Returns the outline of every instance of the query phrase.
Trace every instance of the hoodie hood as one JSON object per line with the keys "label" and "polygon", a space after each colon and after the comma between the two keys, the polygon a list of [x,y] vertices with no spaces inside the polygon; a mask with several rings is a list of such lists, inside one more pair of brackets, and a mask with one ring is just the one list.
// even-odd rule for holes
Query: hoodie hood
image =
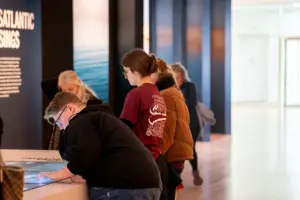
{"label": "hoodie hood", "polygon": [[76,119],[80,116],[87,114],[96,114],[100,112],[104,112],[112,115],[115,116],[115,115],[111,107],[107,104],[98,104],[96,105],[86,106],[85,108],[73,117],[70,121],[70,123]]}
{"label": "hoodie hood", "polygon": [[102,104],[104,102],[102,100],[94,97],[91,97],[87,102],[87,106],[90,106]]}
{"label": "hoodie hood", "polygon": [[91,113],[96,112],[104,112],[114,115],[112,108],[107,104],[96,104],[92,105],[89,105],[82,110],[78,115],[81,114],[89,112],[89,113],[93,112]]}
{"label": "hoodie hood", "polygon": [[168,73],[165,74],[160,77],[159,78],[156,83],[156,85],[159,91],[161,91],[171,87],[176,86],[176,82],[172,74]]}

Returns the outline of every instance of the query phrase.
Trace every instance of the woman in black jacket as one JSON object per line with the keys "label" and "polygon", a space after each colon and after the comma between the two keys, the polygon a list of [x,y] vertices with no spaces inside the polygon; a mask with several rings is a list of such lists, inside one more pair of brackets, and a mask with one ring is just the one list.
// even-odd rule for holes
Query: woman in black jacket
{"label": "woman in black jacket", "polygon": [[172,70],[176,73],[175,74],[178,86],[181,90],[185,98],[186,104],[188,108],[190,116],[190,128],[192,133],[194,144],[194,150],[193,148],[194,154],[194,159],[190,161],[193,170],[194,184],[196,185],[200,185],[203,183],[203,179],[200,177],[198,168],[198,164],[197,153],[195,147],[195,145],[201,129],[199,122],[199,121],[196,108],[197,102],[197,94],[195,85],[191,81],[185,68],[181,63],[177,63],[171,65]]}

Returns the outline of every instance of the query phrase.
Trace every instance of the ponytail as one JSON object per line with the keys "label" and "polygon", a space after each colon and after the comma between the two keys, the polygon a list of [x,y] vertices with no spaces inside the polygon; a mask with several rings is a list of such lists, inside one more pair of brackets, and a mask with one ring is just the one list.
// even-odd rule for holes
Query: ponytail
{"label": "ponytail", "polygon": [[157,72],[158,68],[158,61],[157,57],[153,54],[151,54],[150,57],[150,64],[149,71],[149,75],[153,73]]}

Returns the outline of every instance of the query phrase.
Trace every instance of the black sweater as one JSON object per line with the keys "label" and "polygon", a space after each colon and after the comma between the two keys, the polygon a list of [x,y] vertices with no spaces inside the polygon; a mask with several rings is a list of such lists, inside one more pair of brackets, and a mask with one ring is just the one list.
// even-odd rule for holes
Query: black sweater
{"label": "black sweater", "polygon": [[[63,145],[65,145],[62,141],[63,134],[64,130],[60,130],[58,137],[59,135],[58,144],[58,149],[61,156],[62,156],[65,150],[65,146]],[[98,105],[102,104],[102,100],[95,98],[91,98],[89,101],[88,99],[87,106]],[[107,107],[107,111],[108,109],[110,113],[111,108],[108,104]],[[54,137],[56,133],[54,132],[52,137]],[[53,143],[56,141],[51,141],[51,143]],[[52,148],[49,149],[56,149],[52,147]],[[54,128],[59,128],[57,127],[56,127]],[[55,129],[54,131],[56,131]]]}
{"label": "black sweater", "polygon": [[74,174],[81,175],[87,182],[89,187],[98,187],[121,188],[133,189],[154,188],[159,188],[159,172],[151,154],[144,146],[130,129],[130,128],[112,114],[108,106],[102,105],[98,105],[87,107],[75,116],[70,122],[64,133],[62,138],[66,148],[62,155],[64,159],[69,162],[67,166],[70,171]]}

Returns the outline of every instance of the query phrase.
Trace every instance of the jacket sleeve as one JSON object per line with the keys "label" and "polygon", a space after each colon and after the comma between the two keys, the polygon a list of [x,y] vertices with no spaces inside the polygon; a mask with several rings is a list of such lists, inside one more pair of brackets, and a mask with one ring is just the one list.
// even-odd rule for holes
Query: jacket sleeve
{"label": "jacket sleeve", "polygon": [[196,106],[197,104],[197,93],[196,88],[194,84],[195,83],[190,82],[189,83],[183,92],[187,106],[190,108],[192,108]]}
{"label": "jacket sleeve", "polygon": [[[68,143],[66,148],[66,152],[69,162],[67,166],[68,168],[73,174],[84,175],[90,172],[90,170],[94,167],[100,156],[102,144],[101,138],[97,128],[91,121],[80,121],[82,122],[76,125],[78,126],[74,126],[64,134],[69,134],[68,139]],[[73,135],[71,139],[69,138],[72,133]]]}
{"label": "jacket sleeve", "polygon": [[173,144],[174,142],[175,133],[176,129],[177,117],[176,113],[175,104],[173,97],[167,94],[162,94],[163,97],[167,108],[167,118],[166,123],[164,128],[163,139],[163,152],[161,153],[165,154]]}

